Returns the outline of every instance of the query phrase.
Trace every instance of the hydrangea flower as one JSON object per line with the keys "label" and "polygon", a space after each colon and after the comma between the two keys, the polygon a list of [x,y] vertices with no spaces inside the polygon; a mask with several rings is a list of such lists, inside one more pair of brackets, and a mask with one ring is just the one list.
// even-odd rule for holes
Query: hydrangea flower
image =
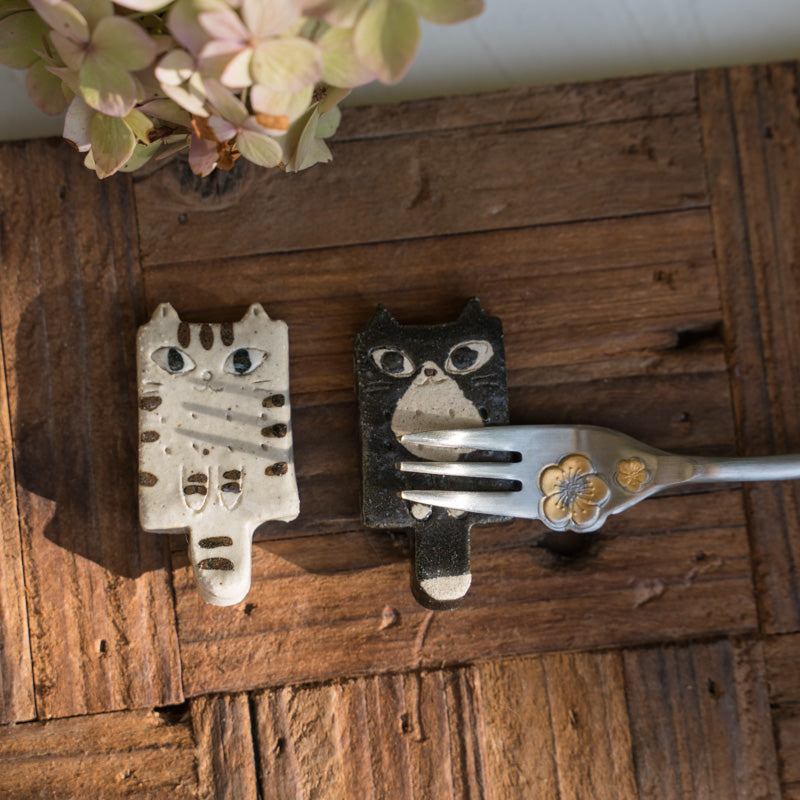
{"label": "hydrangea flower", "polygon": [[198,176],[230,167],[241,157],[260,166],[299,171],[332,158],[325,140],[335,132],[341,116],[337,105],[354,87],[375,79],[390,83],[400,79],[413,59],[420,36],[419,18],[445,24],[463,20],[481,11],[484,0],[114,0],[0,0],[0,64],[27,70],[26,87],[33,100],[48,113],[60,113],[68,104],[63,135],[85,155],[85,163],[101,177],[138,168],[152,158],[163,158],[180,151],[188,153],[189,166]]}

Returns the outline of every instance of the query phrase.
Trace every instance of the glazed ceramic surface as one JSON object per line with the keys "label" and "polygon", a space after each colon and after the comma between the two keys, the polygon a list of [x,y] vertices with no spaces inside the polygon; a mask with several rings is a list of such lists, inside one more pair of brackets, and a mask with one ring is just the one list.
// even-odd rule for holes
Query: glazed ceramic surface
{"label": "glazed ceramic surface", "polygon": [[437,478],[400,473],[396,465],[410,456],[440,460],[452,460],[471,456],[467,451],[413,446],[407,449],[398,442],[401,435],[423,431],[505,424],[509,421],[501,320],[486,315],[477,299],[471,299],[456,322],[427,326],[402,326],[385,308],[380,307],[367,328],[356,337],[355,353],[362,450],[362,516],[367,527],[412,529],[414,537],[413,587],[418,600],[430,608],[448,608],[460,602],[470,586],[470,531],[473,525],[501,521],[503,517],[456,512],[405,501],[400,496],[401,490],[436,488]]}
{"label": "glazed ceramic surface", "polygon": [[243,600],[250,587],[252,534],[258,525],[268,520],[290,521],[299,513],[290,421],[287,326],[283,321],[271,320],[261,306],[255,303],[239,322],[219,324],[183,322],[170,304],[162,304],[138,333],[139,421],[139,501],[141,523],[146,532],[189,532],[189,555],[201,594],[208,603],[227,606]]}

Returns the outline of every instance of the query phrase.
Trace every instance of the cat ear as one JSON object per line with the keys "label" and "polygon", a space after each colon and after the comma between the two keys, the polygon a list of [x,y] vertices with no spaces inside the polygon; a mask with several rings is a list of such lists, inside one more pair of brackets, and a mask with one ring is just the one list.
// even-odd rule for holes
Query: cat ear
{"label": "cat ear", "polygon": [[370,322],[368,327],[381,327],[387,325],[393,327],[400,327],[398,322],[388,310],[381,303],[377,308]]}
{"label": "cat ear", "polygon": [[170,303],[161,303],[155,310],[151,318],[151,321],[173,320],[180,323],[180,317],[176,311]]}
{"label": "cat ear", "polygon": [[269,320],[270,318],[260,303],[253,303],[248,309],[244,316],[241,318],[240,323],[245,322],[251,319],[264,319]]}
{"label": "cat ear", "polygon": [[486,314],[482,308],[479,298],[475,297],[470,298],[459,316],[458,321],[465,321],[481,319],[482,320],[486,318]]}

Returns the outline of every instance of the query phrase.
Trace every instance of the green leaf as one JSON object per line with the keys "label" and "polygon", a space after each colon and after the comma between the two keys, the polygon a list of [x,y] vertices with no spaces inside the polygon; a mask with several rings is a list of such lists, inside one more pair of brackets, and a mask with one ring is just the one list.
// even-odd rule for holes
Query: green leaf
{"label": "green leaf", "polygon": [[27,92],[37,107],[46,114],[57,115],[64,111],[67,105],[61,80],[50,72],[42,61],[38,61],[28,70],[25,83]]}
{"label": "green leaf", "polygon": [[341,111],[338,107],[334,107],[329,111],[323,114],[321,113],[317,127],[316,136],[323,139],[328,138],[334,134],[338,128],[341,120]]}
{"label": "green leaf", "polygon": [[183,126],[188,128],[191,123],[191,118],[190,114],[173,101],[165,98],[160,98],[148,102],[140,106],[140,110],[152,118],[166,122],[175,125]]}
{"label": "green leaf", "polygon": [[91,124],[91,151],[98,177],[105,178],[115,173],[132,157],[136,144],[136,138],[124,120],[117,117],[110,117],[103,114],[96,114]]}
{"label": "green leaf", "polygon": [[417,51],[421,33],[416,13],[407,0],[374,0],[364,11],[355,27],[354,43],[357,56],[377,77],[382,83],[395,83],[401,79],[410,65]]}
{"label": "green leaf", "polygon": [[90,37],[90,30],[87,21],[74,5],[63,0],[30,0],[30,4],[43,20],[55,31],[77,42],[88,42]]}
{"label": "green leaf", "polygon": [[305,39],[294,37],[269,40],[257,46],[252,55],[251,71],[255,82],[278,91],[293,92],[314,84],[322,75],[322,60],[320,52],[315,44]]}
{"label": "green leaf", "polygon": [[475,17],[484,11],[484,0],[408,0],[418,15],[427,21],[438,24],[454,24]]}
{"label": "green leaf", "polygon": [[318,44],[322,53],[323,63],[323,73],[322,78],[324,82],[333,86],[350,88],[358,86],[373,80],[375,76],[357,57],[354,48],[352,30],[334,27],[329,29],[319,40]]}
{"label": "green leaf", "polygon": [[124,17],[114,16],[101,20],[92,34],[91,45],[95,55],[114,62],[119,66],[130,71],[140,70],[149,66],[154,60],[156,53],[156,44],[142,27]]}
{"label": "green leaf", "polygon": [[245,128],[238,135],[236,139],[237,148],[244,158],[260,166],[267,167],[276,167],[282,160],[282,151],[280,145],[271,137]]}
{"label": "green leaf", "polygon": [[0,21],[0,64],[16,69],[25,69],[33,65],[39,58],[33,50],[42,49],[44,37],[50,32],[48,27],[33,11],[23,11],[10,15]]}
{"label": "green leaf", "polygon": [[89,106],[107,115],[115,117],[125,117],[131,110],[137,101],[137,86],[131,75],[114,61],[102,57],[98,54],[90,53],[85,60],[79,74],[78,89],[80,94]]}

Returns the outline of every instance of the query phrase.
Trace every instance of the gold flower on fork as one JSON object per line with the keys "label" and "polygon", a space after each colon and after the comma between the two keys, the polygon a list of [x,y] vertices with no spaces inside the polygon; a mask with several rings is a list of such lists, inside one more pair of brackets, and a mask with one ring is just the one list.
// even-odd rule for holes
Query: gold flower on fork
{"label": "gold flower on fork", "polygon": [[594,472],[590,460],[584,455],[573,453],[562,458],[558,464],[553,464],[543,467],[539,477],[539,487],[544,495],[540,508],[541,515],[556,529],[566,528],[570,522],[579,527],[587,527],[596,521],[600,513],[600,506],[609,498],[610,490],[604,480]]}

